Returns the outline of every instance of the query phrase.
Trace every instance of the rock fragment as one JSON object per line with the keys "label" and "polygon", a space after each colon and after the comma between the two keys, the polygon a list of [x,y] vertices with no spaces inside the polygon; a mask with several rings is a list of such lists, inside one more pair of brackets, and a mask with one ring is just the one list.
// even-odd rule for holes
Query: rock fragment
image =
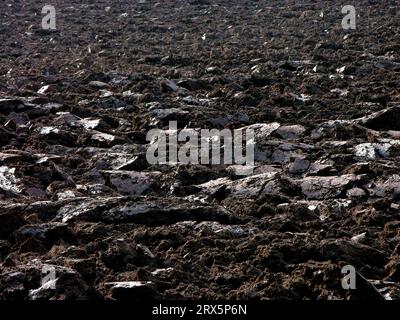
{"label": "rock fragment", "polygon": [[150,281],[145,282],[141,281],[130,281],[126,282],[109,282],[104,284],[111,287],[111,294],[114,299],[121,301],[139,301],[151,299],[159,299],[160,295],[157,290],[154,284]]}
{"label": "rock fragment", "polygon": [[360,177],[356,175],[341,175],[343,176],[319,177],[307,177],[299,181],[302,192],[307,199],[324,199],[335,198],[339,196],[345,192],[346,188],[352,184],[360,179]]}

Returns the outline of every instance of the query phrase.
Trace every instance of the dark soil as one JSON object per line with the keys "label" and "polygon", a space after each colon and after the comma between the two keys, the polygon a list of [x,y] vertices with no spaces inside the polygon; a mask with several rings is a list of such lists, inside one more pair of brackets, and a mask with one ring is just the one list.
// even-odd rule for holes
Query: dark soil
{"label": "dark soil", "polygon": [[[243,299],[400,299],[400,8],[397,0],[352,0],[358,15],[356,31],[342,30],[341,3],[330,1],[263,0],[119,1],[50,1],[57,11],[57,31],[41,29],[41,3],[33,0],[11,0],[0,7],[0,299]],[[230,166],[150,166],[146,161],[146,133],[153,128],[167,129],[169,119],[178,121],[179,128],[239,128],[258,123],[255,172],[251,177],[236,176]],[[357,272],[357,290],[343,290],[341,267],[352,264]],[[46,267],[55,272],[53,282],[42,282]],[[267,135],[271,123],[278,123]]]}

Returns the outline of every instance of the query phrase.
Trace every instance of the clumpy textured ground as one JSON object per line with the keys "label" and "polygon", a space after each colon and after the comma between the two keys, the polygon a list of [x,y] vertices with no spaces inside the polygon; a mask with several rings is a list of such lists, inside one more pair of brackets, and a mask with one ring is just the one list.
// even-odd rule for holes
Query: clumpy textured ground
{"label": "clumpy textured ground", "polygon": [[[41,30],[41,5],[35,0],[14,0],[2,5],[0,17],[0,299],[127,299],[150,298],[187,299],[400,299],[400,79],[400,15],[397,1],[353,1],[358,15],[357,30],[346,32],[341,27],[341,6],[335,2],[218,0],[214,1],[51,1],[57,11],[57,31]],[[230,166],[151,166],[145,161],[147,131],[154,127],[165,129],[169,120],[178,120],[179,128],[240,128],[256,124],[256,168],[252,177],[237,176]],[[342,290],[341,267],[352,264],[357,270],[357,290]]]}

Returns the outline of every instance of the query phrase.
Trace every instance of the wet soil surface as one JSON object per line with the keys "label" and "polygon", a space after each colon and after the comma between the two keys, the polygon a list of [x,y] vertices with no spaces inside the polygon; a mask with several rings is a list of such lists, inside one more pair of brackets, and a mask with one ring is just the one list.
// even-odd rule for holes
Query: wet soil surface
{"label": "wet soil surface", "polygon": [[[57,11],[57,31],[41,29],[41,4],[33,0],[12,0],[0,6],[0,299],[199,299],[400,299],[400,54],[400,10],[398,1],[353,1],[357,11],[357,30],[343,31],[341,5],[332,2],[300,1],[197,0],[185,1],[51,1]],[[256,133],[256,167],[252,176],[237,176],[232,166],[182,165],[149,165],[146,161],[146,133],[153,128],[167,129],[169,120],[177,120],[179,128],[254,128]],[[346,265],[353,265],[357,273],[356,290],[343,290],[341,268]]]}

